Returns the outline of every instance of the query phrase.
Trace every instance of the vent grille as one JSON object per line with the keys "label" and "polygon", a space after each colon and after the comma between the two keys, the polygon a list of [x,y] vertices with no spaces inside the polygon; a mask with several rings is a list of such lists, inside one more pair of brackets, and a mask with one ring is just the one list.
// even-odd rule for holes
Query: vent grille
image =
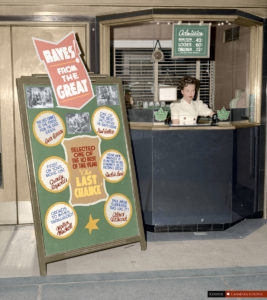
{"label": "vent grille", "polygon": [[240,27],[238,26],[236,27],[235,27],[228,29],[224,31],[225,43],[237,40],[239,40],[240,32]]}

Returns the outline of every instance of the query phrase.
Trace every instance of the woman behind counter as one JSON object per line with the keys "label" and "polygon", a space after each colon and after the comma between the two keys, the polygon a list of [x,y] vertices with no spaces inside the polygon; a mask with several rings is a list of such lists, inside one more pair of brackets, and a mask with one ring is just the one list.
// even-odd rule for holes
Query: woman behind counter
{"label": "woman behind counter", "polygon": [[185,76],[180,81],[180,87],[183,98],[177,102],[170,104],[172,124],[187,125],[192,125],[196,124],[198,116],[202,116],[207,117],[207,116],[212,117],[214,113],[209,107],[200,100],[193,100],[195,95],[198,91],[199,87],[199,80],[193,77]]}

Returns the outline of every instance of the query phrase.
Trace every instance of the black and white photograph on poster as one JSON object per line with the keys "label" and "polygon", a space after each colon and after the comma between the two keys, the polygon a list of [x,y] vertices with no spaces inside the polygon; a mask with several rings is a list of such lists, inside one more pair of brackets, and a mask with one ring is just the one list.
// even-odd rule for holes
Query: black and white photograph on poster
{"label": "black and white photograph on poster", "polygon": [[119,99],[117,86],[115,85],[97,85],[96,87],[97,105],[100,106],[105,106],[118,105],[119,103]]}
{"label": "black and white photograph on poster", "polygon": [[72,113],[66,114],[66,118],[67,130],[68,134],[87,133],[91,132],[91,129],[89,112],[85,112],[81,113]]}
{"label": "black and white photograph on poster", "polygon": [[27,103],[28,108],[50,108],[54,107],[53,102],[52,92],[51,87],[31,87],[29,86],[25,88]]}

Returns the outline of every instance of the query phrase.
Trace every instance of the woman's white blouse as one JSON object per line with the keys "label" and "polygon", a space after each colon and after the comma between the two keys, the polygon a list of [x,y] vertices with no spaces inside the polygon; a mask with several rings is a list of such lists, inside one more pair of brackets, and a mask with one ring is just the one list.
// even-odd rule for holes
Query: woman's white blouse
{"label": "woman's white blouse", "polygon": [[170,105],[171,113],[171,119],[174,120],[174,119],[179,120],[179,124],[184,125],[189,125],[196,124],[197,118],[199,116],[209,116],[212,112],[212,110],[205,104],[200,100],[192,101],[190,104],[182,98],[180,101],[173,103]]}

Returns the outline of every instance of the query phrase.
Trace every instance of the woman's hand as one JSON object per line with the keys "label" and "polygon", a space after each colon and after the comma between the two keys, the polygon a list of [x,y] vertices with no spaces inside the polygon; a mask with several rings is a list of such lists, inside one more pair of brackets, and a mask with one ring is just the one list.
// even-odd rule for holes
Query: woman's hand
{"label": "woman's hand", "polygon": [[172,120],[172,124],[176,125],[174,124],[179,124],[180,123],[179,119],[174,119]]}
{"label": "woman's hand", "polygon": [[209,117],[211,117],[212,119],[212,117],[215,113],[216,112],[211,112],[213,113],[210,113]]}

